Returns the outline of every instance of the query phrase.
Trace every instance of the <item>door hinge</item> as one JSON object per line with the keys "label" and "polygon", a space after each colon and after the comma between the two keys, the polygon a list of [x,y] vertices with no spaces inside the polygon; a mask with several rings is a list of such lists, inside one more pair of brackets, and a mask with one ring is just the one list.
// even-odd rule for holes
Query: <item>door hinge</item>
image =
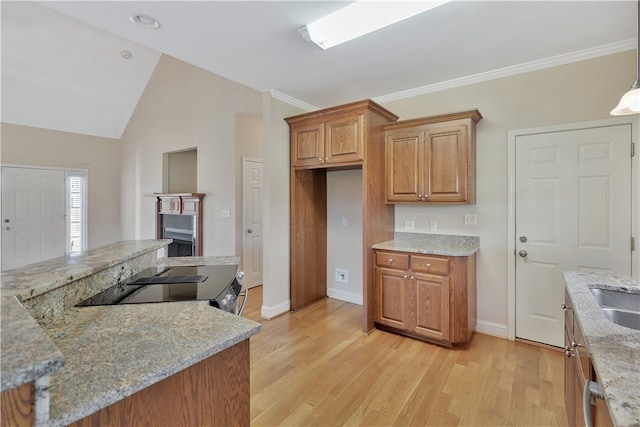
{"label": "door hinge", "polygon": [[635,143],[632,142],[631,145],[631,157],[634,157],[635,155]]}
{"label": "door hinge", "polygon": [[631,237],[631,243],[630,245],[632,253],[634,250],[635,252],[635,238],[633,237]]}

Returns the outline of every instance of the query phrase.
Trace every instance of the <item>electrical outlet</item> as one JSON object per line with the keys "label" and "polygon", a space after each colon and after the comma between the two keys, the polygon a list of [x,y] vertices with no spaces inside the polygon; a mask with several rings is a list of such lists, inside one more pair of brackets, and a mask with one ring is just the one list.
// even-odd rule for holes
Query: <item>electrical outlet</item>
{"label": "electrical outlet", "polygon": [[342,269],[336,269],[335,272],[335,281],[337,282],[344,283],[348,283],[348,270]]}
{"label": "electrical outlet", "polygon": [[347,217],[342,217],[341,220],[341,225],[343,226],[347,226],[348,224],[348,222]]}
{"label": "electrical outlet", "polygon": [[477,214],[465,214],[464,217],[464,225],[472,226],[476,226],[477,224]]}
{"label": "electrical outlet", "polygon": [[415,225],[414,220],[404,220],[404,230],[407,231],[414,231],[415,229]]}
{"label": "electrical outlet", "polygon": [[437,232],[438,228],[438,222],[436,221],[431,221],[430,224],[430,231],[433,232]]}

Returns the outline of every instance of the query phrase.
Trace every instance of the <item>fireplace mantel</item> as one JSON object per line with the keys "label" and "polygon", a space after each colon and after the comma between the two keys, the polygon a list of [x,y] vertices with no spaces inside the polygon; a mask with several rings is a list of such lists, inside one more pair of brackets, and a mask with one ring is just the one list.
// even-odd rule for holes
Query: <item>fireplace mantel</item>
{"label": "fireplace mantel", "polygon": [[202,200],[206,194],[203,193],[152,193],[145,196],[156,198],[156,238],[160,239],[164,238],[164,215],[186,215],[194,217],[195,238],[194,251],[193,256],[202,256],[202,227],[203,223],[202,214]]}

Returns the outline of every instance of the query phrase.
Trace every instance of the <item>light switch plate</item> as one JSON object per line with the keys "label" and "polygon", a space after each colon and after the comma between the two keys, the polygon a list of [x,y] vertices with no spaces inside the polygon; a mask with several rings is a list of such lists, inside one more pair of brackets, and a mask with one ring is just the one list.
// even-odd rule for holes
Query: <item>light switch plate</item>
{"label": "light switch plate", "polygon": [[407,231],[414,231],[415,229],[415,224],[414,220],[404,220],[404,230]]}
{"label": "light switch plate", "polygon": [[477,225],[477,214],[465,214],[464,217],[464,225],[475,226]]}
{"label": "light switch plate", "polygon": [[437,232],[438,230],[438,222],[436,221],[431,221],[430,224],[430,231],[433,232]]}
{"label": "light switch plate", "polygon": [[224,210],[221,210],[220,217],[227,218],[231,216],[230,214],[230,210],[226,209],[222,209]]}

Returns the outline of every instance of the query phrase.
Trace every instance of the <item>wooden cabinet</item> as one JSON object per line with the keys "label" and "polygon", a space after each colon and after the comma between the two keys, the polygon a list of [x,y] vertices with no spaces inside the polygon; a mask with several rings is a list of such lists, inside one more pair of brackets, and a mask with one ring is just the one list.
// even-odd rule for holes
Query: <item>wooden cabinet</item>
{"label": "wooden cabinet", "polygon": [[482,117],[477,110],[398,122],[385,126],[385,150],[386,202],[391,203],[425,203],[470,204],[475,202],[476,125]]}
{"label": "wooden cabinet", "polygon": [[475,254],[467,257],[450,257],[434,255],[424,255],[378,250],[376,254],[374,303],[375,307],[375,321],[378,327],[425,340],[450,346],[462,342],[468,341],[475,327],[476,319],[476,309]]}
{"label": "wooden cabinet", "polygon": [[0,421],[0,425],[5,426],[31,426],[35,425],[34,396],[34,382],[30,382],[20,386],[6,390],[1,392]]}
{"label": "wooden cabinet", "polygon": [[373,329],[373,278],[374,266],[372,244],[393,239],[394,223],[394,207],[385,202],[384,177],[384,125],[397,120],[397,116],[369,99],[287,118],[290,129],[290,277],[291,309],[295,311],[327,295],[327,171],[342,169],[360,169],[362,173],[362,232],[363,266],[362,272],[363,288],[363,330],[367,332]]}
{"label": "wooden cabinet", "polygon": [[[569,426],[586,426],[583,414],[583,391],[587,380],[597,382],[597,378],[584,336],[572,308],[571,300],[565,291],[564,317],[565,323],[565,340],[564,379],[564,395],[566,412]],[[591,415],[594,426],[613,426],[605,400],[592,398]]]}
{"label": "wooden cabinet", "polygon": [[297,123],[291,123],[291,137],[292,145],[291,153],[292,159],[291,163],[293,168],[307,168],[343,166],[363,163],[364,155],[364,127],[365,115],[361,113],[347,114],[338,112]]}
{"label": "wooden cabinet", "polygon": [[183,194],[173,194],[169,195],[155,194],[148,195],[157,198],[157,209],[159,214],[194,215],[198,214],[200,208],[200,204],[204,195],[200,193],[187,193]]}

